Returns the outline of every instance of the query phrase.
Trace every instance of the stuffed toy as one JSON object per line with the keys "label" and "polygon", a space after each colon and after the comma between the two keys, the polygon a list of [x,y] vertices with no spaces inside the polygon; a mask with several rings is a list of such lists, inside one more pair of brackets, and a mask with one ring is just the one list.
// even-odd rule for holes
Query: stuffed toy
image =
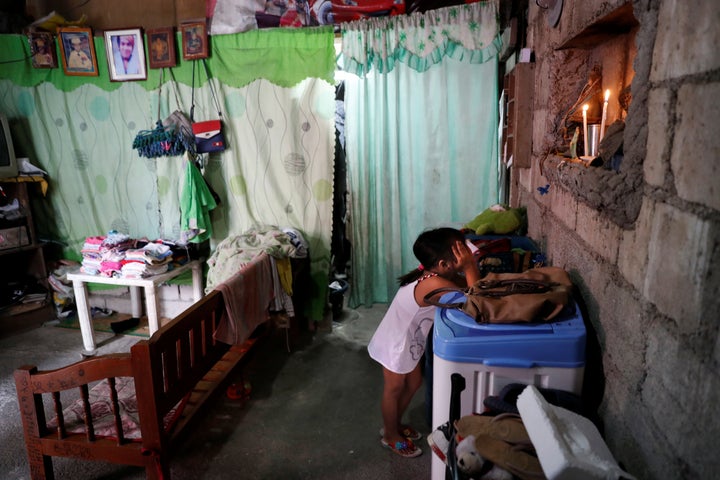
{"label": "stuffed toy", "polygon": [[525,208],[510,208],[504,205],[496,204],[482,212],[462,228],[472,231],[478,235],[497,234],[503,235],[512,233],[520,230],[524,222],[525,212]]}
{"label": "stuffed toy", "polygon": [[456,454],[458,469],[463,473],[479,480],[512,480],[513,477],[511,473],[495,465],[479,477],[472,476],[482,474],[486,460],[481,456],[476,447],[476,439],[474,435],[469,435],[461,440],[456,447]]}

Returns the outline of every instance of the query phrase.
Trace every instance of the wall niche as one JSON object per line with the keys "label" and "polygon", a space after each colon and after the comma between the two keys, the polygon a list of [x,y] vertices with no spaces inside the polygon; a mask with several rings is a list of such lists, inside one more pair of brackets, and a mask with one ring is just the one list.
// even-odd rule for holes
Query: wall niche
{"label": "wall niche", "polygon": [[[555,131],[547,134],[540,158],[541,172],[551,184],[559,185],[571,192],[580,201],[601,212],[623,228],[631,228],[640,210],[643,180],[642,163],[645,146],[643,142],[642,152],[638,151],[638,126],[634,95],[639,85],[648,80],[636,77],[634,65],[638,51],[635,39],[640,26],[633,13],[632,4],[627,3],[570,35],[555,48],[551,69],[560,72],[561,85],[555,87],[550,107],[556,110]],[[577,148],[577,157],[585,156],[583,135],[582,106],[588,104],[587,116],[589,124],[601,124],[604,95],[609,91],[605,127],[604,155],[592,162],[575,158],[570,154],[570,142],[577,126],[580,132]],[[639,117],[647,118],[646,112]],[[608,150],[616,155],[608,155]]]}

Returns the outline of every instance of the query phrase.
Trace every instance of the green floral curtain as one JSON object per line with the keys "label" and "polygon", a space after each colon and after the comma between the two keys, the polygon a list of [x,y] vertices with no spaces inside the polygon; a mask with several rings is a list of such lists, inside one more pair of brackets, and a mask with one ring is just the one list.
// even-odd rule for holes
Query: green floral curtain
{"label": "green floral curtain", "polygon": [[495,57],[500,50],[501,42],[498,33],[498,20],[497,1],[488,1],[450,7],[404,16],[381,17],[347,23],[342,25],[342,40],[343,70],[362,76],[374,68],[379,74],[392,71],[396,63],[400,62],[419,72],[427,71],[431,66],[442,62],[444,57],[450,57],[466,63],[481,64]]}
{"label": "green floral curtain", "polygon": [[344,70],[353,73],[345,81],[345,130],[349,186],[353,276],[349,302],[351,306],[390,302],[397,289],[397,277],[418,266],[411,245],[424,229],[445,225],[460,226],[498,200],[497,171],[498,98],[497,53],[501,45],[498,34],[497,2],[481,2],[410,15],[376,19],[344,25],[342,32]]}
{"label": "green floral curtain", "polygon": [[[186,162],[185,156],[146,159],[131,147],[139,131],[153,128],[156,121],[177,109],[190,114],[192,62],[181,62],[164,75],[166,83],[159,89],[159,70],[150,70],[146,82],[110,82],[101,38],[96,39],[99,77],[67,77],[61,69],[33,69],[25,36],[0,34],[0,111],[9,117],[16,151],[47,172],[49,187],[46,199],[36,202],[36,221],[41,237],[64,244],[64,256],[78,258],[84,239],[114,229],[138,238],[180,239],[180,202]],[[334,149],[334,54],[332,28],[267,30],[212,37],[212,51],[207,63],[223,114],[223,122],[228,148],[224,152],[209,155],[205,160],[205,177],[221,198],[220,206],[211,212],[213,227],[212,246],[228,236],[239,234],[258,224],[300,229],[310,245],[313,286],[309,317],[318,321],[323,314],[329,272]],[[204,72],[195,93],[195,120],[217,119],[217,110]]]}

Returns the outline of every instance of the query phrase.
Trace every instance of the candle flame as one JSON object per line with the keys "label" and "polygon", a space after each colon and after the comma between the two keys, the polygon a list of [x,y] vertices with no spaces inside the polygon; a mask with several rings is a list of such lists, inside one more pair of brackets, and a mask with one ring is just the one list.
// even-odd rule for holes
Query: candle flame
{"label": "candle flame", "polygon": [[587,111],[589,109],[589,105],[587,104],[586,104],[582,106],[583,110],[583,111]]}
{"label": "candle flame", "polygon": [[605,91],[605,95],[604,98],[605,102],[608,102],[610,94],[610,90],[609,89]]}

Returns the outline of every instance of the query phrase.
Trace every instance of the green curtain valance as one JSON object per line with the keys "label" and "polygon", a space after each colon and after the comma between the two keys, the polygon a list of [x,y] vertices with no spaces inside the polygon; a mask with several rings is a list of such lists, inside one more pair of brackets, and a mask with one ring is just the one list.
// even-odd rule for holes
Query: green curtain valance
{"label": "green curtain valance", "polygon": [[424,13],[367,19],[342,24],[342,42],[343,70],[361,76],[366,74],[374,68],[381,74],[392,70],[396,62],[401,62],[421,73],[447,56],[469,63],[483,63],[496,56],[501,46],[497,0],[491,0],[432,10]]}
{"label": "green curtain valance", "polygon": [[[210,36],[211,56],[206,60],[213,77],[228,85],[239,88],[247,85],[258,79],[263,79],[282,87],[292,87],[306,78],[319,78],[334,84],[335,56],[333,42],[334,36],[332,27],[292,29],[284,28],[255,30],[242,33]],[[31,87],[47,81],[66,93],[84,85],[92,84],[108,92],[119,88],[123,82],[110,82],[103,37],[94,37],[98,65],[99,77],[64,75],[58,51],[58,69],[37,69],[32,67],[27,37],[23,35],[0,34],[0,79],[8,79],[18,86]],[[192,61],[184,61],[178,50],[178,65],[171,69],[177,81],[190,85],[192,81]],[[161,69],[148,69],[148,80],[135,82],[148,90],[157,89]],[[196,83],[201,84],[205,82],[205,74],[201,71]],[[180,38],[178,34],[177,41],[179,46]],[[165,75],[166,80],[173,77]]]}

